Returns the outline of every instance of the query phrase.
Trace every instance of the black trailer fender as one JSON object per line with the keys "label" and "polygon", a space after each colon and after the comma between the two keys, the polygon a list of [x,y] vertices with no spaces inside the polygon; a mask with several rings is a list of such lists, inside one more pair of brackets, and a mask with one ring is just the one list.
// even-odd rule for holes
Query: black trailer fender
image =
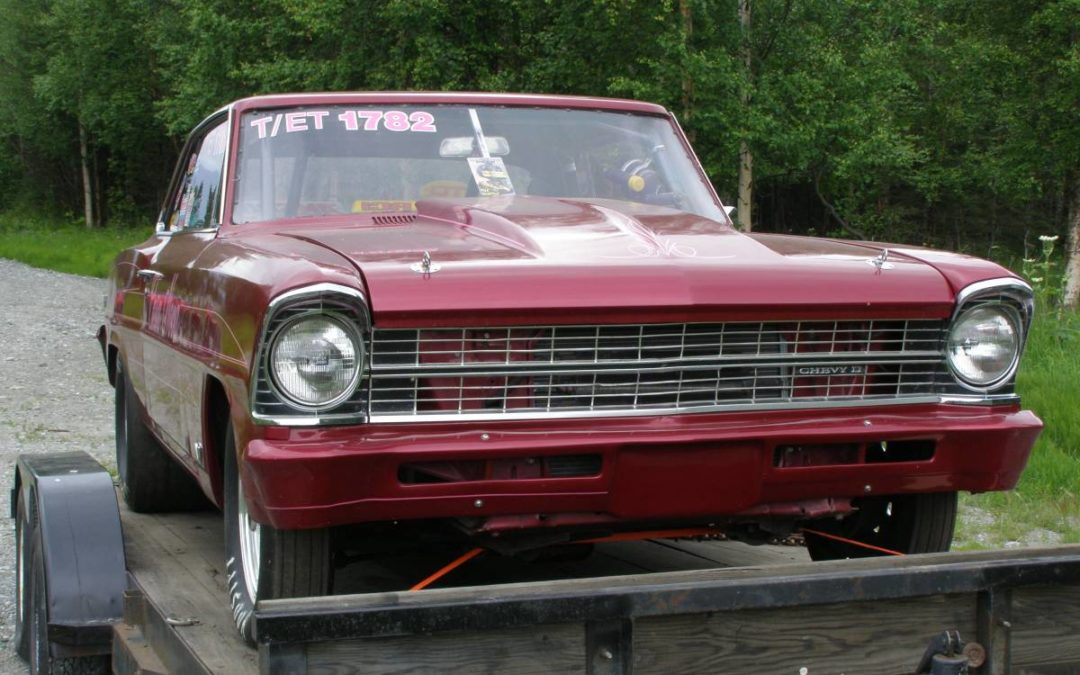
{"label": "black trailer fender", "polygon": [[18,518],[20,499],[23,514],[34,514],[32,523],[20,524],[30,528],[28,542],[37,555],[23,550],[24,562],[39,560],[43,570],[46,611],[48,653],[55,658],[71,658],[107,654],[111,651],[112,625],[122,618],[123,594],[127,586],[126,568],[120,518],[112,478],[100,464],[83,451],[35,455],[21,454],[18,459],[11,498],[11,517]]}

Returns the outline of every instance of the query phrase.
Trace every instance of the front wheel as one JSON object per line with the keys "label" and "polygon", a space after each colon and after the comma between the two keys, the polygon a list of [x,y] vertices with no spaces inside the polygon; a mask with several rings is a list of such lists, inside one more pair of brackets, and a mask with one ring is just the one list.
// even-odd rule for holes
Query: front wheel
{"label": "front wheel", "polygon": [[227,584],[235,622],[242,636],[249,642],[255,642],[253,618],[256,601],[277,598],[319,596],[330,593],[332,574],[332,553],[328,528],[305,530],[280,530],[256,522],[250,515],[239,471],[233,431],[230,424],[223,449],[225,456],[225,493],[224,505]]}
{"label": "front wheel", "polygon": [[[856,503],[858,510],[841,520],[822,520],[807,524],[807,529],[820,531],[888,550],[906,554],[948,551],[953,538],[957,507],[957,492],[874,497],[862,499]],[[820,536],[811,532],[805,532],[806,547],[812,560],[828,560],[880,556],[882,552]]]}

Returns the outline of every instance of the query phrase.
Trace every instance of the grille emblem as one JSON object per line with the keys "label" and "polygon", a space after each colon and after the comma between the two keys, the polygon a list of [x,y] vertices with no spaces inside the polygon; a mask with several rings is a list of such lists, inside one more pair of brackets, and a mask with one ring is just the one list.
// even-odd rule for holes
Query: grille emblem
{"label": "grille emblem", "polygon": [[866,373],[866,366],[862,365],[838,365],[836,366],[801,366],[796,368],[796,374],[799,376],[819,376],[842,375],[862,375]]}

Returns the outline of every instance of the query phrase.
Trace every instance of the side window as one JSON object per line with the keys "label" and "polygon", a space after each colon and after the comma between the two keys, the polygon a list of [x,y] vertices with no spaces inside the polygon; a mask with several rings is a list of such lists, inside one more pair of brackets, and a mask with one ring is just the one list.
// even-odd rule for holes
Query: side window
{"label": "side window", "polygon": [[187,162],[177,190],[172,199],[167,222],[169,231],[215,228],[219,225],[218,215],[220,210],[222,182],[227,136],[227,123],[223,122],[210,130],[193,146],[191,152],[180,161]]}

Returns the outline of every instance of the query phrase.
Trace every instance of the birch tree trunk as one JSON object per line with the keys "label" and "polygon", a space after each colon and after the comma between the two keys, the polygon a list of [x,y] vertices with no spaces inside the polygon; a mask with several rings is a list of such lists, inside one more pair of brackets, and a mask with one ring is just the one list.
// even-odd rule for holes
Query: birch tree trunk
{"label": "birch tree trunk", "polygon": [[1075,309],[1080,305],[1080,173],[1073,178],[1068,218],[1068,237],[1066,243],[1066,253],[1065,286],[1063,294],[1063,304],[1067,307]]}
{"label": "birch tree trunk", "polygon": [[[745,136],[740,143],[739,155],[737,208],[736,215],[739,228],[743,231],[749,232],[752,228],[753,161],[753,155]],[[752,56],[750,39],[751,17],[750,0],[739,0],[739,17],[742,36],[742,53],[745,78],[741,94],[741,100],[744,118],[748,118],[751,98]]]}
{"label": "birch tree trunk", "polygon": [[[684,125],[689,126],[692,110],[694,90],[694,85],[688,62],[683,67],[682,86],[682,112]],[[689,0],[680,0],[679,4],[683,30],[683,44],[688,58],[690,53],[693,30],[692,13]],[[691,128],[686,130],[688,138],[692,143],[696,140],[693,128]]]}
{"label": "birch tree trunk", "polygon": [[80,123],[79,126],[79,139],[81,163],[83,190],[85,224],[87,228],[92,228],[95,226],[93,202],[93,188],[91,180],[91,173],[89,164],[87,134],[84,126]]}

